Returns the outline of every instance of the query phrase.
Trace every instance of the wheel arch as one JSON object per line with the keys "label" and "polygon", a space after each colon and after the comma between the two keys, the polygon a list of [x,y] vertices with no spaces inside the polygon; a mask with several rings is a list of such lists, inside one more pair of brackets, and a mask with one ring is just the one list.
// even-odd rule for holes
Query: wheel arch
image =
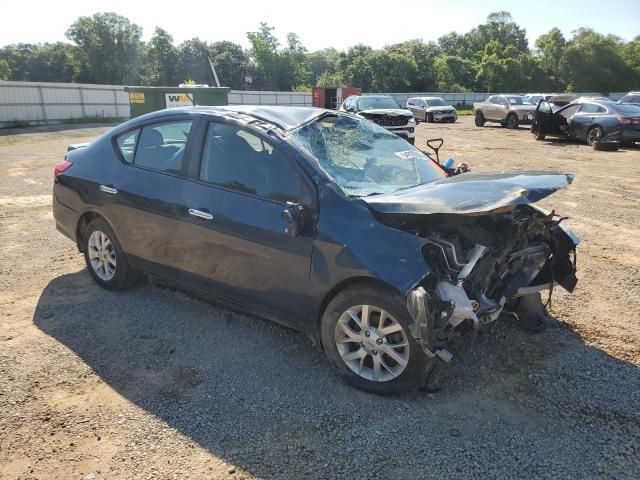
{"label": "wheel arch", "polygon": [[600,131],[601,129],[603,135],[603,139],[604,139],[605,133],[605,128],[601,125],[598,123],[592,123],[586,130],[584,139],[588,144],[588,140],[589,134],[594,128],[600,128]]}
{"label": "wheel arch", "polygon": [[321,338],[320,331],[323,316],[327,308],[331,302],[337,295],[346,290],[358,286],[369,285],[388,290],[393,294],[402,295],[400,291],[388,283],[375,277],[357,276],[345,279],[338,283],[326,293],[320,304],[316,315],[315,328],[314,334],[317,335],[317,340],[318,346],[322,349],[324,349]]}
{"label": "wheel arch", "polygon": [[115,232],[112,224],[101,214],[93,210],[90,210],[83,213],[79,218],[76,227],[76,243],[79,251],[84,252],[83,248],[84,242],[84,232],[88,225],[93,221],[97,219],[101,219],[107,223],[111,229]]}

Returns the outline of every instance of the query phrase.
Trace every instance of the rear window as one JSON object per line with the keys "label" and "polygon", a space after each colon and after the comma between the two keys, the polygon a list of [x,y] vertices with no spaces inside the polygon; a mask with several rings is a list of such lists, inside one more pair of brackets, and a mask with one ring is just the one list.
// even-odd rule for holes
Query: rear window
{"label": "rear window", "polygon": [[139,134],[141,129],[138,129],[133,131],[126,133],[122,135],[117,138],[117,144],[119,149],[122,156],[128,163],[132,163],[134,158],[135,150]]}
{"label": "rear window", "polygon": [[626,104],[619,104],[621,105],[617,105],[613,108],[623,115],[627,115],[640,116],[640,105]]}
{"label": "rear window", "polygon": [[139,166],[178,175],[182,173],[183,159],[192,123],[188,121],[178,121],[147,125],[140,129],[124,133],[116,138],[118,148],[124,160],[129,163]]}

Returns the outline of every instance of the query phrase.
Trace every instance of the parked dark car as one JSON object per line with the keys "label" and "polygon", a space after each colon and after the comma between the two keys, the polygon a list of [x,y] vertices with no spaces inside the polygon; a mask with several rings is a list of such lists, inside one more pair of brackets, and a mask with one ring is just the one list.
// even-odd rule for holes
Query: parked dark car
{"label": "parked dark car", "polygon": [[411,144],[415,144],[415,135],[416,121],[411,111],[400,106],[392,97],[384,95],[368,95],[364,96],[356,95],[346,98],[339,110],[345,112],[352,113],[372,121],[401,137],[406,139]]}
{"label": "parked dark car", "polygon": [[622,103],[635,104],[640,105],[640,92],[637,91],[635,92],[632,91],[625,95],[621,98],[619,99],[618,103]]}
{"label": "parked dark car", "polygon": [[640,106],[629,104],[620,104],[610,101],[600,101],[587,99],[578,100],[560,108],[555,108],[547,102],[539,102],[531,129],[537,140],[543,140],[548,136],[564,138],[570,138],[585,141],[590,145],[599,148],[603,144],[631,143],[640,141]]}
{"label": "parked dark car", "polygon": [[574,257],[578,240],[557,216],[531,205],[572,182],[572,175],[548,173],[453,174],[434,160],[384,128],[357,116],[312,107],[179,107],[142,116],[114,128],[86,146],[73,149],[54,169],[53,208],[57,229],[75,242],[84,255],[89,273],[100,286],[114,290],[129,288],[142,272],[228,306],[262,316],[301,330],[324,349],[332,364],[352,385],[371,392],[388,393],[410,389],[422,383],[430,366],[438,359],[449,361],[448,341],[458,334],[473,331],[496,320],[505,306],[522,308],[523,327],[543,328],[539,291],[558,284],[571,292],[576,284]]}

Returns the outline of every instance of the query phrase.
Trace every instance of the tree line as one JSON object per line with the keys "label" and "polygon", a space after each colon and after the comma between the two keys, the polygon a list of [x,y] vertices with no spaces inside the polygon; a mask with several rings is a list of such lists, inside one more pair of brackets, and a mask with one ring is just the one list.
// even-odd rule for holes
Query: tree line
{"label": "tree line", "polygon": [[567,39],[557,27],[535,39],[533,50],[529,46],[525,30],[516,23],[508,12],[497,12],[489,15],[484,23],[463,34],[452,32],[434,41],[411,40],[377,49],[360,44],[343,51],[329,48],[309,53],[295,33],[288,33],[284,46],[279,42],[271,26],[262,22],[256,31],[247,33],[250,49],[229,41],[209,42],[194,38],[176,45],[170,33],[157,26],[149,42],[142,41],[142,28],[124,17],[113,13],[98,13],[90,17],[80,17],[67,29],[66,36],[70,42],[8,45],[0,49],[0,80],[71,82],[107,84],[175,85],[187,81],[215,85],[209,62],[213,63],[222,84],[235,89],[307,91],[314,85],[331,87],[356,86],[370,92],[447,91],[452,92],[477,91],[591,91],[604,93],[640,89],[640,34],[627,43],[617,36],[601,34],[590,29],[578,29]]}

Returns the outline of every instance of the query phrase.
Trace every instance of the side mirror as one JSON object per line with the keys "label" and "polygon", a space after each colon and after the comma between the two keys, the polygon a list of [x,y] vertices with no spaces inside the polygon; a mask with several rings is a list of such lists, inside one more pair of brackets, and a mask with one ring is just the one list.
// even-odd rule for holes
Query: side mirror
{"label": "side mirror", "polygon": [[303,227],[303,220],[302,213],[304,209],[303,205],[297,203],[291,202],[287,202],[287,207],[281,213],[281,218],[287,222],[287,226],[284,232],[293,237],[298,236]]}

